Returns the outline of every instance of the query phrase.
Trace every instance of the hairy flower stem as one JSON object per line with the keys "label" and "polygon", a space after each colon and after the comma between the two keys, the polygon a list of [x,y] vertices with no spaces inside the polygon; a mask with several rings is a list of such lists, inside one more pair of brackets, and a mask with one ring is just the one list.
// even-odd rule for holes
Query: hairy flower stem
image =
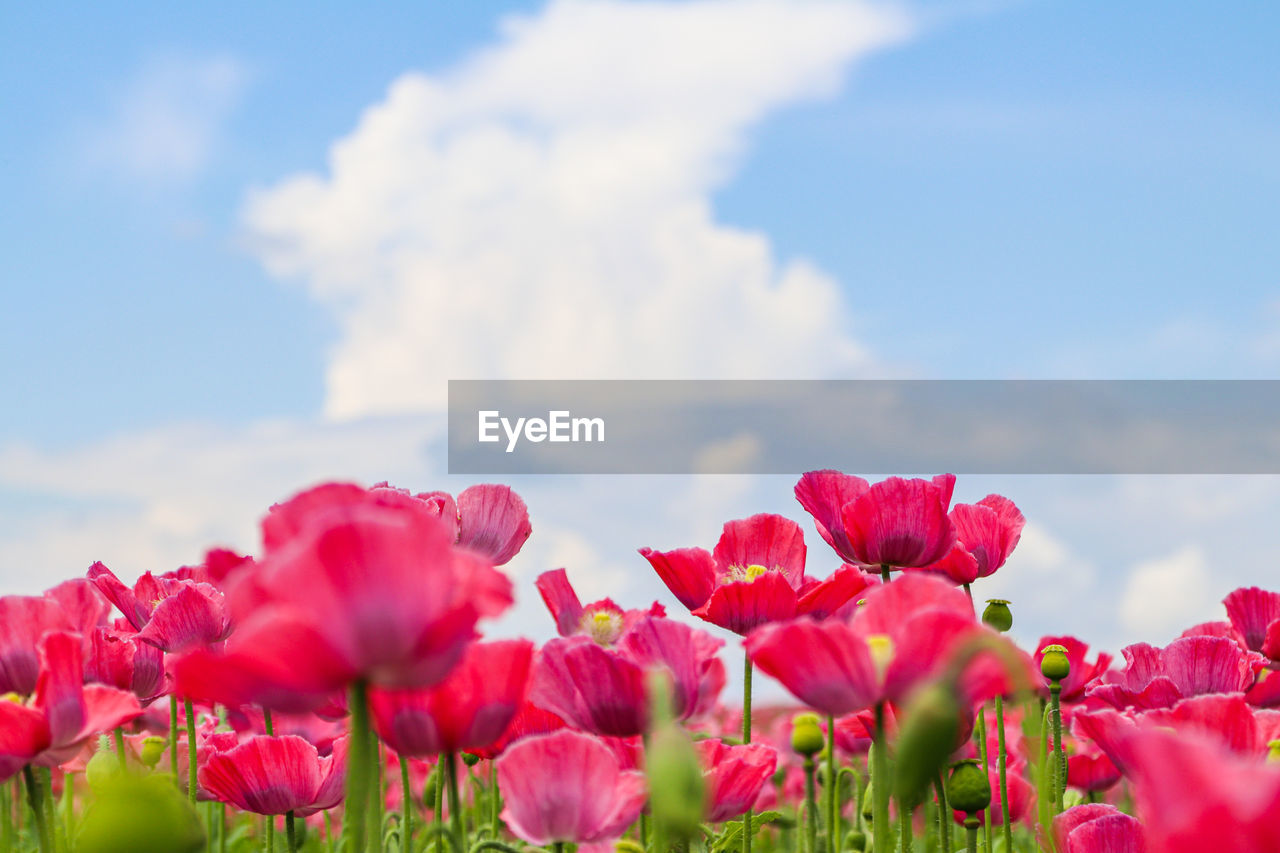
{"label": "hairy flower stem", "polygon": [[286,831],[289,853],[295,853],[298,849],[298,844],[297,835],[295,827],[295,816],[293,811],[286,812]]}
{"label": "hairy flower stem", "polygon": [[817,853],[817,827],[819,819],[815,790],[815,763],[812,756],[805,756],[804,762],[805,794],[805,825],[806,849],[807,853]]}
{"label": "hairy flower stem", "polygon": [[178,708],[177,704],[178,700],[176,696],[171,693],[170,700],[169,754],[171,773],[177,784],[179,766],[177,748]]}
{"label": "hairy flower stem", "polygon": [[497,778],[496,762],[490,760],[491,820],[491,838],[497,840],[500,836],[500,820],[501,800]]}
{"label": "hairy flower stem", "polygon": [[366,822],[369,792],[371,761],[369,738],[369,718],[367,700],[367,685],[361,680],[351,685],[349,701],[350,731],[343,832],[347,853],[362,853],[366,847]]}
{"label": "hairy flower stem", "polygon": [[399,765],[401,778],[402,794],[401,829],[402,849],[406,851],[412,849],[412,805],[413,799],[411,791],[408,759],[403,755],[399,755]]}
{"label": "hairy flower stem", "polygon": [[[950,830],[952,822],[951,810],[946,796],[945,785],[942,778],[941,770],[935,774],[933,783],[938,804],[939,816],[939,829],[943,850],[952,853],[952,846]],[[1012,847],[1007,850],[1012,853]]]}
{"label": "hairy flower stem", "polygon": [[840,853],[841,842],[840,809],[840,781],[836,769],[835,719],[833,715],[827,715],[828,742],[827,747],[828,828],[828,842],[827,847],[828,853]]}
{"label": "hairy flower stem", "polygon": [[52,853],[52,846],[44,808],[42,789],[36,779],[35,774],[31,765],[26,765],[23,769],[23,776],[37,834],[40,853]]}
{"label": "hairy flower stem", "polygon": [[444,793],[445,789],[444,772],[444,762],[441,757],[437,762],[435,770],[436,780],[434,795],[434,807],[435,835],[435,853],[442,853],[444,844],[444,835],[446,831],[444,821]]}
{"label": "hairy flower stem", "polygon": [[117,726],[114,732],[114,741],[121,770],[126,769],[126,760],[124,740],[122,727]]}
{"label": "hairy flower stem", "polygon": [[275,819],[273,815],[264,815],[265,829],[265,847],[266,853],[274,853],[275,841]]}
{"label": "hairy flower stem", "polygon": [[1060,682],[1054,682],[1050,687],[1054,736],[1057,771],[1056,802],[1057,812],[1061,813],[1064,809],[1065,788],[1067,784],[1068,768],[1063,741],[1060,700],[1061,686]]}
{"label": "hairy flower stem", "polygon": [[197,779],[198,767],[195,731],[195,717],[192,700],[184,698],[184,710],[186,721],[188,764],[188,797],[191,803],[195,805],[197,798]]}
{"label": "hairy flower stem", "polygon": [[[753,666],[749,654],[744,656],[743,732],[743,744],[751,744],[752,684]],[[753,840],[752,811],[748,808],[743,817],[743,834],[742,853],[751,853]]]}
{"label": "hairy flower stem", "polygon": [[900,843],[900,853],[910,853],[913,849],[912,824],[912,810],[906,802],[900,799],[898,804],[899,808],[899,815],[900,831],[899,835]]}
{"label": "hairy flower stem", "polygon": [[1013,847],[1007,777],[1007,759],[1003,710],[1003,697],[997,693],[995,700],[995,710],[997,730],[999,790],[1001,805],[1002,822],[1001,826],[1004,839],[1004,848],[1007,853],[1012,853]]}
{"label": "hairy flower stem", "polygon": [[454,834],[459,845],[459,849],[465,851],[468,847],[463,819],[463,810],[457,782],[457,752],[450,751],[445,754],[445,766],[447,775],[450,817]]}
{"label": "hairy flower stem", "polygon": [[890,784],[885,726],[885,712],[884,701],[876,703],[873,739],[872,779],[873,809],[873,853],[890,853],[889,802]]}
{"label": "hairy flower stem", "polygon": [[[985,719],[985,704],[978,709],[977,724],[977,732],[979,743],[979,753],[981,757],[981,764],[984,775],[989,779],[989,765]],[[982,839],[982,846],[985,851],[991,851],[991,810],[989,805],[982,813],[983,828]]]}

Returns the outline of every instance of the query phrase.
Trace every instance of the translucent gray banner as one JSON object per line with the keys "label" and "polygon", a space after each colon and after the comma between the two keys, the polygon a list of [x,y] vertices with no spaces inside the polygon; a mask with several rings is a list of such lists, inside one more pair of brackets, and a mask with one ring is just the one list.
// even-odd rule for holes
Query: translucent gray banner
{"label": "translucent gray banner", "polygon": [[476,475],[541,474],[793,474],[824,467],[864,473],[1057,474],[1280,474],[1280,380],[1099,381],[1095,380],[936,380],[694,381],[587,380],[507,381],[454,380],[449,383],[449,473]]}

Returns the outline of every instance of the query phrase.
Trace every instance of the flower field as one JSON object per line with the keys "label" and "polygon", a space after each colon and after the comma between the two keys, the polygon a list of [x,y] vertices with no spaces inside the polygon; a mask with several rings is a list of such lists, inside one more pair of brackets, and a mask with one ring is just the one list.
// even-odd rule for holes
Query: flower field
{"label": "flower field", "polygon": [[[770,513],[725,522],[720,541],[662,551],[640,542],[635,571],[655,571],[686,613],[669,613],[659,602],[581,602],[563,569],[545,571],[535,582],[557,636],[542,644],[484,634],[521,594],[502,568],[535,533],[524,501],[505,485],[472,486],[456,496],[331,482],[300,493],[266,511],[258,554],[211,550],[203,563],[124,582],[102,563],[38,596],[0,597],[0,850],[47,853],[302,851],[476,853],[616,851],[620,853],[942,853],[946,851],[1093,853],[1277,853],[1280,844],[1280,592],[1238,588],[1224,599],[1228,620],[1191,626],[1166,646],[1129,645],[1118,662],[1074,636],[1046,636],[1027,649],[1008,638],[1018,603],[982,599],[983,579],[1002,569],[1017,546],[1025,520],[1012,499],[997,495],[953,506],[954,478],[865,480],[835,471],[813,471],[794,486],[805,523]],[[843,563],[824,579],[805,571],[810,546]],[[753,705],[753,685],[776,680],[793,700]],[[742,669],[744,695],[727,695],[728,666]]]}

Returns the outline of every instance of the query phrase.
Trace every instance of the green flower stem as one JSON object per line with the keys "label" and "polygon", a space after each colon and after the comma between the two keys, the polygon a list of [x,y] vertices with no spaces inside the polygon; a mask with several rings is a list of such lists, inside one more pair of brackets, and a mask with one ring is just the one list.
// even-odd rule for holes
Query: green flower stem
{"label": "green flower stem", "polygon": [[818,853],[817,846],[817,827],[819,819],[815,790],[815,763],[812,756],[805,756],[804,762],[805,792],[805,826],[806,850],[810,853]]}
{"label": "green flower stem", "polygon": [[410,783],[408,758],[400,754],[399,761],[402,791],[402,803],[401,826],[402,849],[406,851],[411,850],[412,828],[412,804],[413,800]]}
{"label": "green flower stem", "polygon": [[499,838],[501,825],[500,819],[501,801],[497,778],[496,762],[491,760],[490,765],[491,820],[491,837],[495,840]]}
{"label": "green flower stem", "polygon": [[1058,771],[1058,781],[1056,789],[1056,798],[1057,812],[1061,813],[1064,809],[1064,801],[1068,772],[1068,768],[1063,741],[1060,701],[1061,686],[1060,682],[1054,682],[1050,687],[1056,759]]}
{"label": "green flower stem", "polygon": [[171,772],[176,784],[178,777],[178,771],[179,767],[177,749],[178,709],[176,695],[171,694],[170,701],[169,753]]}
{"label": "green flower stem", "polygon": [[265,826],[265,847],[266,853],[274,853],[275,827],[275,819],[273,815],[264,816]]}
{"label": "green flower stem", "polygon": [[967,836],[967,847],[968,853],[977,853],[977,832],[980,822],[976,816],[971,813],[965,820],[965,825]]}
{"label": "green flower stem", "polygon": [[57,853],[63,846],[60,842],[60,829],[56,818],[52,785],[52,768],[41,768],[40,773],[40,782],[44,789],[43,800],[46,824],[48,828],[53,852]]}
{"label": "green flower stem", "polygon": [[0,811],[0,842],[5,850],[12,850],[14,846],[13,801],[12,788],[7,781],[0,786],[0,803],[3,807]]}
{"label": "green flower stem", "polygon": [[188,797],[191,803],[196,803],[197,797],[197,776],[198,768],[195,731],[195,717],[192,700],[184,698],[184,711],[186,719],[188,762]]}
{"label": "green flower stem", "polygon": [[349,699],[350,733],[343,832],[347,853],[360,853],[365,850],[367,809],[369,796],[369,777],[371,765],[371,757],[369,747],[369,720],[367,700],[367,685],[362,681],[357,681],[351,686]]}
{"label": "green flower stem", "polygon": [[369,792],[369,830],[367,840],[367,853],[382,853],[382,834],[385,799],[383,785],[384,777],[380,742],[376,732],[371,727],[368,732],[369,744],[369,753],[371,757]]}
{"label": "green flower stem", "polygon": [[436,853],[443,853],[444,837],[447,833],[444,823],[444,796],[445,786],[443,757],[437,759],[435,771],[436,781],[434,803],[434,813],[435,829],[439,830],[435,835],[435,847]]}
{"label": "green flower stem", "polygon": [[274,736],[274,728],[272,714],[269,709],[263,708],[264,722],[264,730],[267,736]]}
{"label": "green flower stem", "polygon": [[289,853],[295,853],[298,849],[298,844],[297,835],[295,827],[295,816],[293,811],[289,811],[286,815],[286,831]]}
{"label": "green flower stem", "polygon": [[836,769],[835,719],[833,715],[827,715],[828,738],[827,753],[828,817],[828,853],[840,853],[841,842],[840,809],[840,781]]}
{"label": "green flower stem", "polygon": [[227,849],[227,808],[225,803],[219,803],[219,820],[218,847],[219,853],[226,853]]}
{"label": "green flower stem", "polygon": [[995,709],[997,728],[999,788],[1001,803],[1002,828],[1005,853],[1012,853],[1013,847],[1007,777],[1007,759],[1003,710],[1003,697],[998,694],[995,698]]}
{"label": "green flower stem", "polygon": [[875,705],[872,770],[873,824],[874,853],[890,853],[889,796],[891,788],[885,730],[885,706],[883,700]]}
{"label": "green flower stem", "polygon": [[64,835],[68,842],[75,837],[75,805],[74,801],[75,773],[65,773],[60,807],[62,812],[62,822]]}
{"label": "green flower stem", "polygon": [[899,816],[900,831],[899,836],[901,853],[910,853],[913,849],[912,826],[912,810],[905,801],[899,800]]}
{"label": "green flower stem", "polygon": [[952,816],[946,795],[945,786],[942,778],[941,771],[935,774],[934,785],[939,811],[939,829],[943,850],[949,853],[953,851],[950,831],[952,823]]}
{"label": "green flower stem", "polygon": [[971,585],[969,583],[965,583],[963,586],[965,592],[969,599],[970,604],[973,605],[973,597],[971,589]]}
{"label": "green flower stem", "polygon": [[883,583],[886,584],[890,583],[891,577],[890,578],[891,568],[888,564],[881,564],[881,578]]}
{"label": "green flower stem", "polygon": [[42,788],[35,778],[35,774],[31,765],[23,767],[23,776],[38,840],[40,853],[52,853],[52,846],[44,808]]}
{"label": "green flower stem", "polygon": [[114,732],[114,741],[121,769],[126,769],[126,760],[125,747],[122,727],[117,726]]}
{"label": "green flower stem", "polygon": [[[749,655],[744,653],[743,733],[743,744],[751,744],[752,726],[752,684],[753,666]],[[748,808],[743,817],[743,838],[742,849],[743,853],[751,853],[753,840],[752,811]]]}
{"label": "green flower stem", "polygon": [[[977,724],[977,732],[979,743],[979,753],[981,757],[981,764],[984,775],[989,779],[989,766],[985,720],[985,704],[978,709]],[[982,848],[987,851],[991,851],[991,811],[989,806],[982,810],[983,834]]]}
{"label": "green flower stem", "polygon": [[463,810],[457,782],[457,753],[450,751],[445,756],[448,787],[450,817],[453,831],[462,849],[467,851],[468,847],[463,817]]}

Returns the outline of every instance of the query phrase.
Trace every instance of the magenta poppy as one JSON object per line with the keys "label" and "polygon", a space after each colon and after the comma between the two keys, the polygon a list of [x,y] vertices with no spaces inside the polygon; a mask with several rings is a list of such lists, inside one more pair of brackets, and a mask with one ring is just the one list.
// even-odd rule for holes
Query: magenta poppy
{"label": "magenta poppy", "polygon": [[1058,853],[1145,853],[1146,847],[1142,826],[1135,818],[1108,804],[1082,804],[1068,809],[1054,818],[1052,827]]}
{"label": "magenta poppy", "polygon": [[485,759],[493,759],[504,752],[509,745],[527,737],[550,733],[565,728],[567,724],[559,715],[539,707],[526,699],[521,705],[516,714],[501,736],[490,745],[472,750],[477,755]]}
{"label": "magenta poppy", "polygon": [[73,626],[66,613],[56,601],[47,597],[25,596],[0,596],[0,693],[14,693],[24,697],[34,692],[39,672],[39,663],[36,647],[42,635],[49,631],[71,631]]}
{"label": "magenta poppy", "polygon": [[157,646],[137,640],[134,632],[97,627],[88,635],[85,653],[85,682],[103,684],[131,692],[145,703],[154,700],[165,692],[164,654]]}
{"label": "magenta poppy", "polygon": [[141,576],[131,590],[109,569],[99,561],[88,570],[87,576],[108,600],[119,609],[136,633],[136,638],[168,652],[178,651],[192,646],[208,644],[224,640],[231,630],[230,616],[222,592],[210,584],[168,577],[155,577],[149,572]]}
{"label": "magenta poppy", "polygon": [[83,685],[82,641],[78,634],[54,630],[45,634],[37,645],[39,668],[34,695],[29,704],[11,699],[0,700],[0,780],[7,779],[28,764],[55,766],[73,757],[92,736],[109,731],[140,715],[141,707],[134,694],[101,685]]}
{"label": "magenta poppy", "polygon": [[226,751],[214,753],[202,759],[198,772],[199,784],[212,798],[243,810],[263,815],[280,815],[292,812],[300,815],[331,808],[341,801],[345,771],[342,751],[322,758],[314,746],[296,735],[273,736],[257,735]]}
{"label": "magenta poppy", "polygon": [[1252,686],[1265,661],[1262,656],[1242,649],[1236,642],[1220,637],[1195,636],[1176,639],[1163,649],[1144,644],[1131,645],[1121,651],[1127,664],[1123,670],[1106,672],[1087,692],[1087,696],[1104,701],[1117,708],[1151,709],[1171,706],[1181,699],[1207,693],[1240,693]]}
{"label": "magenta poppy", "polygon": [[639,549],[674,595],[698,617],[742,635],[761,625],[802,615],[823,619],[841,608],[868,586],[868,581],[853,567],[838,568],[825,582],[805,577],[806,550],[800,526],[780,515],[761,514],[727,523],[713,553],[701,548],[684,548],[661,553],[650,548]]}
{"label": "magenta poppy", "polygon": [[833,470],[807,472],[795,486],[795,495],[802,506],[814,517],[819,533],[845,561],[876,571],[885,569],[920,568],[937,563],[947,555],[956,541],[956,531],[948,513],[956,477],[949,474],[939,475],[930,480],[891,477],[872,486],[862,479]]}
{"label": "magenta poppy", "polygon": [[1232,626],[1239,632],[1249,650],[1264,653],[1273,660],[1280,659],[1280,592],[1265,591],[1257,587],[1235,589],[1223,600]]}
{"label": "magenta poppy", "polygon": [[717,690],[724,685],[724,669],[716,654],[724,643],[682,623],[664,618],[645,616],[623,635],[615,647],[605,648],[586,635],[551,639],[539,653],[530,691],[532,702],[555,713],[573,726],[607,736],[633,737],[646,731],[649,709],[647,674],[655,669],[670,676],[675,716],[684,720],[706,709],[714,700],[713,694],[708,702],[707,682]]}
{"label": "magenta poppy", "polygon": [[536,586],[544,602],[556,623],[557,633],[563,637],[586,634],[602,645],[613,645],[627,629],[645,616],[666,616],[665,608],[655,601],[648,610],[625,610],[608,598],[584,606],[569,581],[566,570],[562,568],[542,573],[536,580]]}
{"label": "magenta poppy", "polygon": [[530,641],[520,639],[477,643],[470,646],[458,666],[439,684],[427,689],[377,689],[370,691],[369,699],[374,728],[385,743],[400,754],[415,757],[482,748],[498,741],[519,711],[527,692],[534,647]]}
{"label": "magenta poppy", "polygon": [[579,844],[618,838],[638,817],[647,797],[644,777],[640,772],[623,769],[615,753],[598,739],[581,733],[564,730],[550,734],[527,738],[512,745],[496,762],[498,779],[505,806],[501,816],[511,831],[525,842],[536,845],[567,842]]}
{"label": "magenta poppy", "polygon": [[743,814],[753,806],[765,784],[772,778],[777,766],[777,753],[774,748],[762,743],[731,745],[717,739],[707,739],[695,743],[706,786],[706,821],[718,823]]}
{"label": "magenta poppy", "polygon": [[1068,785],[1085,792],[1099,792],[1113,787],[1121,778],[1120,771],[1106,754],[1101,752],[1081,752],[1068,756]]}
{"label": "magenta poppy", "polygon": [[957,504],[950,512],[949,516],[956,532],[956,542],[941,560],[922,569],[943,574],[958,584],[970,584],[980,578],[989,576],[1002,567],[1018,543],[1026,520],[1010,499],[992,493],[975,504]]}

